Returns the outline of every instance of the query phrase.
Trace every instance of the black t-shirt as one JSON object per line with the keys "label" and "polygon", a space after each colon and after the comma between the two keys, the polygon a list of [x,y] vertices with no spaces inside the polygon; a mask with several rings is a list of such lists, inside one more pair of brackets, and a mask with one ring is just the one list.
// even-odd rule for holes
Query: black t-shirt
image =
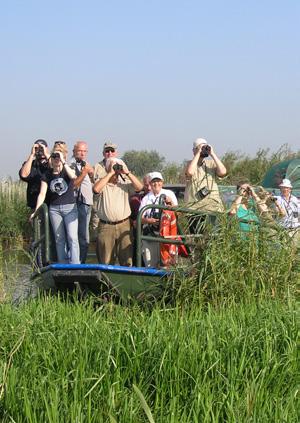
{"label": "black t-shirt", "polygon": [[[40,191],[41,179],[48,169],[48,161],[44,165],[35,159],[32,163],[30,173],[27,177],[21,177],[21,168],[19,172],[19,176],[21,180],[27,182],[27,204],[29,208],[35,209],[37,201],[38,196]],[[49,197],[50,196],[46,195],[45,202],[49,206]],[[22,166],[23,167],[26,162],[24,162]]]}
{"label": "black t-shirt", "polygon": [[42,177],[42,181],[47,182],[48,186],[48,190],[47,192],[49,196],[50,201],[50,205],[57,205],[72,204],[76,203],[76,198],[74,190],[74,183],[73,179],[70,179],[64,168],[60,174],[53,174],[53,170],[49,169]]}

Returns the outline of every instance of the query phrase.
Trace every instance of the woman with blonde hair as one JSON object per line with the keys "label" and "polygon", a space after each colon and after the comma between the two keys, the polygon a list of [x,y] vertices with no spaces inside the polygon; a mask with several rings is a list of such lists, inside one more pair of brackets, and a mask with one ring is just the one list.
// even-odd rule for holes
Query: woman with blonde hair
{"label": "woman with blonde hair", "polygon": [[80,263],[79,254],[78,231],[78,214],[76,201],[76,197],[74,191],[74,180],[76,177],[75,171],[66,163],[67,151],[67,145],[62,141],[55,142],[49,159],[50,163],[49,169],[43,176],[41,180],[41,187],[35,211],[31,216],[32,220],[37,209],[41,206],[45,199],[46,194],[48,189],[49,201],[49,214],[56,245],[57,257],[59,263],[68,263],[75,264]]}

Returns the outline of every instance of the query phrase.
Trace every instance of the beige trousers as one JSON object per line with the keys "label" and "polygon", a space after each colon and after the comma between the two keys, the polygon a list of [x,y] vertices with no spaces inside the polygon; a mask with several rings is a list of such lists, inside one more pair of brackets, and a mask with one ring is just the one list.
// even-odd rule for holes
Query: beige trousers
{"label": "beige trousers", "polygon": [[132,266],[132,240],[130,220],[128,218],[126,221],[115,225],[112,225],[100,222],[98,226],[98,233],[96,243],[96,252],[99,263],[108,264],[116,264],[118,263],[122,266]]}

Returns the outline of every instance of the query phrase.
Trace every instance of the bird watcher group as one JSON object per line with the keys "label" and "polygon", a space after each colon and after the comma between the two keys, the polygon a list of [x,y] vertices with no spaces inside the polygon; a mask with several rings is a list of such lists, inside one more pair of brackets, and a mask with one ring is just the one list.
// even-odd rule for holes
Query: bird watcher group
{"label": "bird watcher group", "polygon": [[[51,149],[45,140],[39,139],[33,143],[29,156],[19,171],[20,178],[27,183],[27,204],[31,211],[29,220],[32,222],[43,202],[48,206],[52,234],[56,248],[57,262],[75,264],[86,263],[91,237],[96,243],[96,254],[99,263],[131,266],[136,264],[136,222],[139,210],[148,205],[164,204],[165,208],[164,215],[166,221],[176,227],[176,212],[167,209],[178,206],[178,200],[173,191],[165,188],[163,175],[155,169],[145,175],[142,181],[134,174],[134,169],[129,169],[124,161],[118,158],[118,147],[114,142],[108,141],[104,143],[100,160],[94,166],[88,162],[88,144],[84,141],[76,141],[72,150],[72,159],[68,161],[68,148],[66,142],[60,140],[54,142]],[[188,226],[191,235],[201,233],[204,221],[209,217],[213,225],[216,214],[225,213],[237,220],[241,233],[246,237],[250,232],[258,231],[261,221],[270,219],[285,230],[293,237],[298,234],[300,206],[298,199],[292,193],[292,185],[290,180],[284,178],[279,185],[280,193],[277,197],[261,188],[254,188],[244,179],[237,184],[237,194],[229,209],[226,212],[218,187],[218,181],[227,176],[227,169],[217,155],[212,145],[202,138],[197,138],[192,145],[193,158],[187,162],[185,170],[186,185],[183,205],[196,212],[202,212],[189,215]],[[143,239],[142,244],[142,259],[145,267],[157,267],[175,264],[177,247],[170,245],[165,246],[165,260],[159,242]],[[153,236],[161,233],[162,219],[159,209],[146,208],[142,215],[143,234]]]}

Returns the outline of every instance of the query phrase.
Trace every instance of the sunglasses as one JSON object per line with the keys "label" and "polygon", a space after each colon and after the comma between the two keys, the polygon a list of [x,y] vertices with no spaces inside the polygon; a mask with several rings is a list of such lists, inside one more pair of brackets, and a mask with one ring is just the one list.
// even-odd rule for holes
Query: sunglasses
{"label": "sunglasses", "polygon": [[54,145],[63,144],[64,145],[67,143],[63,141],[56,141],[55,143],[54,141]]}
{"label": "sunglasses", "polygon": [[105,153],[112,152],[112,153],[116,151],[115,150],[114,148],[108,148],[104,150]]}

